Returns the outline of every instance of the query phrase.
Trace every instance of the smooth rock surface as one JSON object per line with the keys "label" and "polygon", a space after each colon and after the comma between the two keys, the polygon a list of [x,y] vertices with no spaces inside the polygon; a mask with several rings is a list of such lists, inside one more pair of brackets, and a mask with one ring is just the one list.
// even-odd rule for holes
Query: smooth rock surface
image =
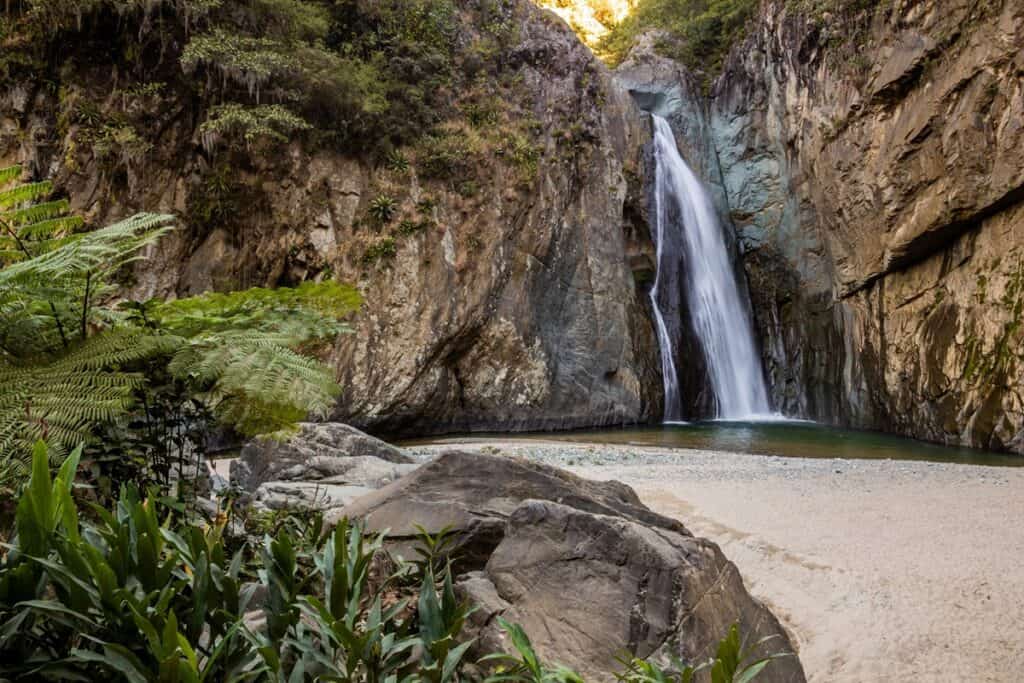
{"label": "smooth rock surface", "polygon": [[415,466],[413,459],[401,450],[343,423],[303,423],[298,433],[283,441],[271,439],[254,439],[244,446],[238,459],[231,463],[230,478],[233,485],[247,491],[256,491],[263,483],[291,481],[312,482],[324,480],[334,484],[348,483],[375,486],[397,478]]}
{"label": "smooth rock surface", "polygon": [[318,510],[327,513],[341,508],[375,489],[365,486],[328,484],[320,482],[292,482],[272,481],[261,484],[253,494],[253,503],[258,508],[293,511],[300,510]]}
{"label": "smooth rock surface", "polygon": [[[416,534],[416,523],[433,533],[450,526],[460,535],[456,568],[470,571],[459,579],[458,590],[482,608],[473,618],[473,632],[481,638],[481,647],[508,647],[498,632],[495,617],[501,615],[524,624],[542,656],[578,669],[590,680],[612,680],[611,672],[620,669],[613,658],[627,648],[640,655],[660,657],[672,653],[689,658],[705,657],[736,620],[750,639],[776,635],[769,646],[774,653],[792,649],[784,631],[772,614],[746,592],[738,572],[713,543],[693,536],[678,521],[656,514],[641,504],[632,489],[617,482],[593,482],[552,467],[520,459],[449,451],[406,477],[361,498],[332,516],[364,517],[370,531],[390,530],[389,544],[401,555]],[[805,680],[798,659],[788,657],[775,664],[760,680],[786,682]]]}

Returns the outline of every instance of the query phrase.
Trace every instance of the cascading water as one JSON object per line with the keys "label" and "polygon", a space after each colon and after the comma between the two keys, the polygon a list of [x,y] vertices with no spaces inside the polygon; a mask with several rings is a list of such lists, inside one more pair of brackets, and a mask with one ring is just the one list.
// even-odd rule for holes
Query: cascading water
{"label": "cascading water", "polygon": [[661,351],[662,369],[665,391],[665,422],[678,421],[682,414],[672,332],[665,315],[678,326],[679,281],[682,268],[691,323],[702,349],[716,403],[716,418],[738,420],[767,417],[770,411],[760,358],[755,345],[753,332],[730,259],[723,232],[708,194],[701,183],[681,157],[671,128],[664,118],[652,114],[654,125],[654,142],[656,173],[655,188],[656,276],[650,293]]}

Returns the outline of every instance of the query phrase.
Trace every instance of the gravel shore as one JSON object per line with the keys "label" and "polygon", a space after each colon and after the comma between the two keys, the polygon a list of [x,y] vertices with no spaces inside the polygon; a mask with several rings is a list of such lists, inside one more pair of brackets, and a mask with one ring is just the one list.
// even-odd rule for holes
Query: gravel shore
{"label": "gravel shore", "polygon": [[424,459],[451,448],[525,457],[569,469],[591,479],[617,479],[631,485],[651,508],[682,520],[694,533],[713,539],[739,567],[751,592],[769,605],[793,635],[810,680],[833,683],[902,680],[927,681],[1019,681],[1024,662],[1024,469],[909,461],[790,458],[677,449],[575,444],[529,440],[468,440],[462,443],[412,447],[408,451]]}

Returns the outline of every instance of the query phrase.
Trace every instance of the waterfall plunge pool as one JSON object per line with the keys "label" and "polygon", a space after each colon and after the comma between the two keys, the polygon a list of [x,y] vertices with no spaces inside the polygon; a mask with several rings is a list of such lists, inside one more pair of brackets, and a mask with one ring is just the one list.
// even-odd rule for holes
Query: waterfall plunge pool
{"label": "waterfall plunge pool", "polygon": [[480,433],[442,436],[401,441],[399,446],[411,446],[499,442],[537,441],[689,449],[787,457],[926,461],[931,462],[1010,467],[1024,467],[1024,456],[991,452],[977,449],[944,446],[877,432],[848,430],[798,420],[773,420],[762,422],[742,422],[716,421],[555,432],[503,433]]}

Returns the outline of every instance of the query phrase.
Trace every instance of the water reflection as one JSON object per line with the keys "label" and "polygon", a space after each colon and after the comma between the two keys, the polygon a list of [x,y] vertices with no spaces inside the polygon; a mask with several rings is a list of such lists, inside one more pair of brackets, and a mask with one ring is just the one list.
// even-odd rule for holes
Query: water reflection
{"label": "water reflection", "polygon": [[432,443],[457,443],[469,440],[520,439],[699,449],[794,457],[825,458],[910,460],[997,466],[1024,466],[1024,456],[1002,454],[973,449],[942,446],[880,433],[836,429],[802,421],[744,422],[721,422],[709,422],[609,429],[519,434],[478,434],[409,441],[409,445]]}

